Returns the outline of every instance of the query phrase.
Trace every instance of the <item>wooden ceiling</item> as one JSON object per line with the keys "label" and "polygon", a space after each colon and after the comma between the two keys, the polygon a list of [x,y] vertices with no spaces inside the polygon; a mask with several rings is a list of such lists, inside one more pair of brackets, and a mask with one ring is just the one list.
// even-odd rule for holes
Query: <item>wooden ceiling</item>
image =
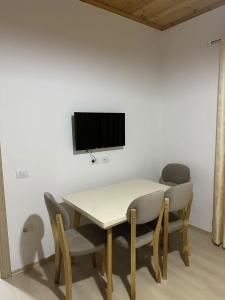
{"label": "wooden ceiling", "polygon": [[144,24],[155,28],[160,30],[164,30],[183,22],[204,13],[214,9],[220,6],[225,5],[225,0],[126,0],[80,0],[82,1],[123,16]]}

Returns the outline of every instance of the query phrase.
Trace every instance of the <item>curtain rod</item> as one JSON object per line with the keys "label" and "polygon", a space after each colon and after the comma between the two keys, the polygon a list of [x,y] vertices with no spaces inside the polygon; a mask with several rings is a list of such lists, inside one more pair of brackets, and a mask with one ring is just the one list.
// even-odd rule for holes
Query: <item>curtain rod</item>
{"label": "curtain rod", "polygon": [[219,39],[208,41],[208,45],[210,46],[216,44],[222,40],[220,37]]}

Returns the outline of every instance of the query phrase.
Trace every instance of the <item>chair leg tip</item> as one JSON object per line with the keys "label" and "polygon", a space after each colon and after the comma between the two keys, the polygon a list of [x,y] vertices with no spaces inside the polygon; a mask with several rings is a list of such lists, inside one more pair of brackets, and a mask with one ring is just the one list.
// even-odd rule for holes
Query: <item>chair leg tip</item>
{"label": "chair leg tip", "polygon": [[163,281],[164,280],[167,280],[167,274],[166,274],[162,276]]}
{"label": "chair leg tip", "polygon": [[161,277],[156,277],[156,281],[157,283],[161,283]]}

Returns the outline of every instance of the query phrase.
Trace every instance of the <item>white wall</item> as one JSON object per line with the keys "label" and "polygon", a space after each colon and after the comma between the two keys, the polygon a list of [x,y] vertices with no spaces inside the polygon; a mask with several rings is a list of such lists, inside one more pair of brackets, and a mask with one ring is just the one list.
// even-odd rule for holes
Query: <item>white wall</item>
{"label": "white wall", "polygon": [[[59,199],[65,194],[84,189],[136,177],[144,177],[158,179],[160,159],[160,124],[159,71],[160,56],[158,51],[159,33],[155,30],[77,1],[67,0],[19,0],[1,1],[0,19],[1,24],[0,71],[1,80],[0,97],[0,139],[2,146],[6,198],[12,266],[14,270],[43,256],[52,254],[52,238],[46,209],[43,200],[43,192],[50,191]],[[126,147],[122,150],[98,153],[97,158],[107,154],[110,158],[110,163],[90,166],[88,154],[73,155],[71,117],[74,111],[109,111],[126,113]],[[30,177],[22,180],[16,180],[15,173],[17,168],[29,169]],[[22,234],[24,223],[34,223],[34,232]]]}
{"label": "white wall", "polygon": [[[225,31],[225,6],[173,28],[163,33],[77,1],[67,0],[19,0],[0,0],[0,46],[0,139],[2,148],[11,256],[13,270],[44,256],[51,255],[53,248],[51,233],[47,213],[43,201],[43,191],[51,191],[59,201],[64,194],[135,177],[145,177],[157,180],[164,164],[173,161],[180,161],[190,166],[195,190],[195,199],[191,219],[191,223],[207,230],[211,229],[214,154],[215,142],[216,107],[218,63],[218,47],[207,47],[207,41],[221,36]],[[110,158],[110,163],[90,166],[88,155],[73,155],[71,121],[71,116],[74,111],[117,111],[126,113],[126,147],[122,150],[110,151],[96,154],[99,158],[107,154]],[[30,177],[23,180],[16,180],[15,173],[17,168],[29,169]],[[34,232],[21,234],[25,222],[34,224]]]}
{"label": "white wall", "polygon": [[194,200],[191,218],[191,223],[201,228],[211,231],[211,227],[213,207],[213,187],[216,121],[217,92],[218,78],[218,68],[219,46],[208,47],[206,42],[219,38],[225,34],[225,6],[175,27],[162,33],[162,45],[164,61],[163,66],[163,88],[164,95],[162,100],[163,120],[163,130],[162,165],[172,161],[179,161],[185,163],[190,166],[192,179],[194,184]]}

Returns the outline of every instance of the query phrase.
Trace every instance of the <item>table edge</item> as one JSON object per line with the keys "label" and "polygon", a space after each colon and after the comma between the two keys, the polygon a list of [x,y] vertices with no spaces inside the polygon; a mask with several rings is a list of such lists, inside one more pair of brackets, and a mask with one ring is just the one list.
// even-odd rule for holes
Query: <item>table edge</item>
{"label": "table edge", "polygon": [[89,214],[85,211],[81,209],[75,205],[71,203],[71,202],[64,198],[63,197],[63,201],[67,204],[73,209],[79,212],[79,213],[95,223],[97,225],[103,229],[107,230],[106,229],[114,227],[118,225],[127,221],[126,215],[124,218],[118,218],[117,220],[109,222],[110,223],[103,223]]}

